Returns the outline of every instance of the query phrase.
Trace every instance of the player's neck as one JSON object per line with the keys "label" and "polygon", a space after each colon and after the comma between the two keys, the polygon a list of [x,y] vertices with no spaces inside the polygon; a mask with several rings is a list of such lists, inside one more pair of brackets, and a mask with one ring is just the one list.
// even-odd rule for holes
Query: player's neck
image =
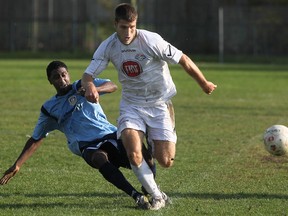
{"label": "player's neck", "polygon": [[64,88],[57,91],[57,96],[63,96],[67,94],[72,88],[72,86],[70,83],[68,86]]}

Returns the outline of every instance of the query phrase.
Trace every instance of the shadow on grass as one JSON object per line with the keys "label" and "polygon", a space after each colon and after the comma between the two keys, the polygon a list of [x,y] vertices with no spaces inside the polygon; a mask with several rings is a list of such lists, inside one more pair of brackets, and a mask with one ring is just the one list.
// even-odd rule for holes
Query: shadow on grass
{"label": "shadow on grass", "polygon": [[91,197],[110,198],[120,197],[125,196],[125,194],[119,193],[104,193],[96,192],[94,193],[53,193],[49,194],[37,193],[30,193],[26,194],[18,193],[0,193],[0,199],[2,198],[6,198],[14,196],[20,196],[32,198],[45,198],[50,197],[54,198],[69,197]]}
{"label": "shadow on grass", "polygon": [[[288,195],[278,194],[244,193],[233,193],[229,194],[215,193],[189,193],[167,192],[173,198],[183,198],[206,199],[222,200],[233,199],[239,200],[242,199],[281,199],[286,200],[288,199]],[[108,198],[123,197],[128,197],[124,194],[120,193],[100,193],[94,192],[96,193],[67,193],[47,194],[33,193],[27,194],[13,193],[15,194],[0,193],[0,199],[9,198],[15,196],[21,196],[29,198],[45,198],[49,197],[54,198],[65,198],[69,197],[74,198],[88,197],[93,198],[100,198],[99,202],[101,202],[101,208],[107,208],[107,206],[103,206],[103,200]],[[73,208],[87,208],[87,202],[73,203],[66,203],[65,201],[61,202],[55,202],[55,201],[48,203],[42,203],[38,201],[34,203],[18,203],[16,202],[12,203],[0,204],[0,209],[10,209],[33,208],[52,208],[56,207],[69,208],[73,205]],[[107,203],[105,204],[109,205],[112,203]]]}
{"label": "shadow on grass", "polygon": [[187,198],[206,199],[222,200],[231,199],[282,199],[286,200],[288,199],[288,195],[278,194],[268,194],[262,193],[264,194],[258,193],[232,193],[228,194],[218,193],[178,193],[172,192],[171,194],[167,193],[172,197]]}
{"label": "shadow on grass", "polygon": [[35,209],[38,208],[53,208],[58,207],[67,208],[73,206],[73,208],[84,208],[88,206],[83,203],[83,204],[72,203],[74,204],[67,204],[59,202],[43,203],[39,203],[35,202],[37,203],[14,203],[4,204],[0,204],[0,209],[14,209],[31,208]]}
{"label": "shadow on grass", "polygon": [[[102,205],[97,206],[101,209],[105,209],[110,207],[112,201],[110,202],[105,202],[105,200],[114,198],[119,197],[119,198],[124,197],[128,197],[124,194],[120,193],[102,193],[96,192],[94,193],[56,193],[52,194],[34,193],[29,193],[25,194],[19,193],[0,193],[0,199],[4,200],[5,198],[10,199],[14,197],[22,197],[21,202],[16,201],[12,203],[0,203],[0,209],[12,209],[31,208],[35,208],[39,209],[44,208],[53,208],[57,207],[64,208],[87,208],[90,203],[87,206],[87,202],[78,202],[76,203],[72,201],[71,203],[65,201],[70,198],[72,199],[74,198],[78,199],[85,198],[93,198]],[[29,203],[24,203],[26,202],[22,200],[30,198]],[[55,199],[48,202],[47,198]],[[98,208],[94,204],[92,208]],[[39,200],[44,200],[43,203]],[[55,201],[56,198],[60,201]],[[34,198],[36,202],[33,202]],[[126,206],[130,209],[131,207]],[[32,202],[31,201],[32,198]]]}

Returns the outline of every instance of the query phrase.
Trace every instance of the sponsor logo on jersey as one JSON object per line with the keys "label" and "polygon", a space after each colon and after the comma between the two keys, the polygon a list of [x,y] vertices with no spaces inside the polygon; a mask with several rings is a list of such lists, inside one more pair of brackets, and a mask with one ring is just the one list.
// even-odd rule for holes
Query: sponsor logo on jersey
{"label": "sponsor logo on jersey", "polygon": [[174,56],[175,52],[174,48],[173,50],[172,48],[170,44],[169,44],[166,49],[165,51],[166,57],[171,58]]}
{"label": "sponsor logo on jersey", "polygon": [[135,59],[140,60],[138,61],[142,61],[147,58],[146,57],[144,54],[143,54],[136,54]]}
{"label": "sponsor logo on jersey", "polygon": [[122,69],[125,74],[130,77],[135,77],[139,75],[142,71],[141,65],[137,62],[133,61],[127,61],[122,63]]}
{"label": "sponsor logo on jersey", "polygon": [[129,52],[136,52],[136,50],[134,49],[124,49],[126,50],[121,50],[122,53]]}

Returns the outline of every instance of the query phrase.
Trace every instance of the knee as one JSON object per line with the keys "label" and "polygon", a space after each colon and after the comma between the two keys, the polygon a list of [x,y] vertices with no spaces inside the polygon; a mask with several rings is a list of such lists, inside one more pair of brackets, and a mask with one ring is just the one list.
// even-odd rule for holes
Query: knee
{"label": "knee", "polygon": [[167,158],[162,158],[157,160],[160,165],[161,166],[165,168],[167,168],[172,167],[172,166],[174,162],[174,158],[169,158],[171,157]]}
{"label": "knee", "polygon": [[108,157],[106,153],[101,151],[100,152],[96,152],[91,156],[91,160],[94,168],[99,169],[108,161]]}
{"label": "knee", "polygon": [[128,158],[131,164],[135,166],[138,166],[142,163],[143,157],[141,152],[134,152],[136,151],[127,153]]}

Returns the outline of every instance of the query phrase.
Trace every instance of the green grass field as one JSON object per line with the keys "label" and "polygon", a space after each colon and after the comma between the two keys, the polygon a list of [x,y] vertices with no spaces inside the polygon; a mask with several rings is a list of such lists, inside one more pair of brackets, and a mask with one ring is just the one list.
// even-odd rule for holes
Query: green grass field
{"label": "green grass field", "polygon": [[[288,66],[244,64],[217,64],[198,62],[199,66],[207,78],[218,85],[217,90],[210,96],[204,94],[196,83],[178,66],[171,67],[173,77],[179,93],[173,99],[176,116],[176,123],[178,136],[177,153],[174,166],[168,170],[158,166],[157,182],[161,187],[173,200],[173,204],[157,212],[139,210],[135,209],[133,200],[125,194],[107,183],[97,171],[91,168],[80,158],[69,152],[64,135],[59,132],[54,132],[50,134],[36,153],[22,167],[19,173],[6,185],[0,187],[0,215],[118,215],[192,215],[288,215],[288,158],[271,156],[263,149],[262,136],[266,128],[274,124],[288,125],[288,84]],[[28,60],[0,60],[1,111],[0,132],[0,172],[2,173],[13,164],[21,151],[28,136],[32,134],[42,103],[56,92],[46,79],[45,69],[51,59]],[[115,93],[101,97],[102,105],[110,121],[116,124],[121,89]],[[64,60],[69,67],[72,81],[80,78],[89,60]],[[140,186],[131,170],[122,169],[129,180],[139,189]],[[109,78],[117,83],[117,73],[111,68],[100,76]]]}

